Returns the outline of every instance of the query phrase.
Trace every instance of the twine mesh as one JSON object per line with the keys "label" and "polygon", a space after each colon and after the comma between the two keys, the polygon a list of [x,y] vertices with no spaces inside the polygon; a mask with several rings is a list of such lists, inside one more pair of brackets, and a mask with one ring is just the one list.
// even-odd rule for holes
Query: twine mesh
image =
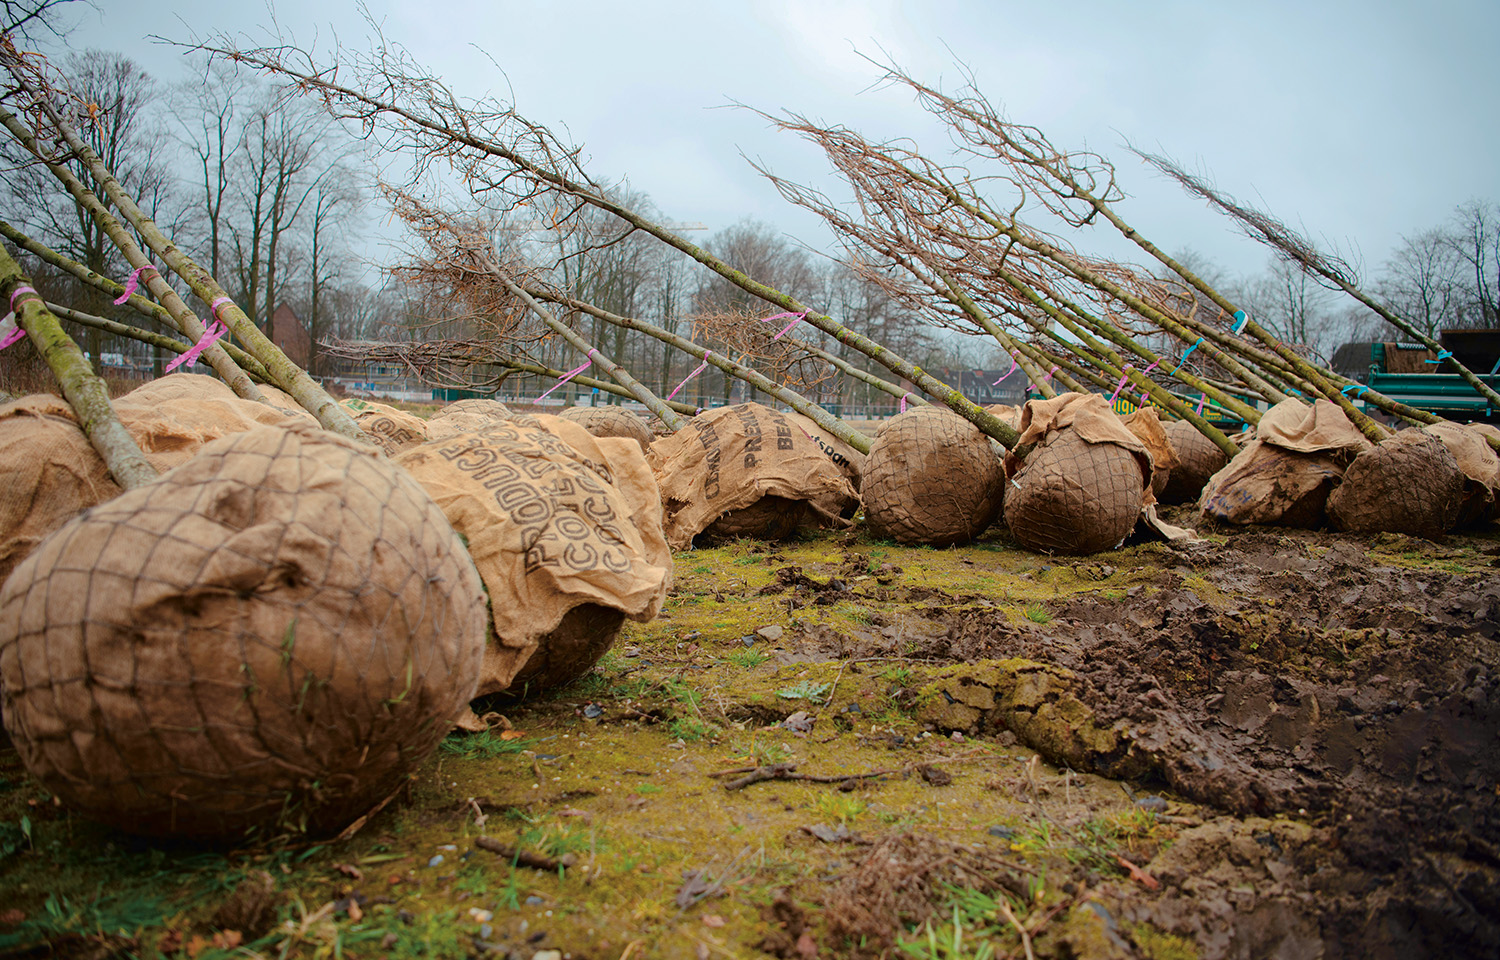
{"label": "twine mesh", "polygon": [[862,489],[866,520],[872,534],[906,544],[952,545],[968,542],[988,528],[999,514],[1004,493],[1003,475],[1000,463],[983,432],[949,410],[925,406],[902,413],[883,424],[865,460]]}
{"label": "twine mesh", "polygon": [[1336,527],[1353,532],[1392,532],[1430,538],[1440,537],[1457,523],[1464,496],[1464,477],[1456,459],[1440,439],[1415,429],[1402,431],[1357,456],[1345,471],[1342,483],[1328,496],[1327,513]]}
{"label": "twine mesh", "polygon": [[436,414],[433,419],[458,414],[483,416],[492,419],[510,419],[514,414],[510,407],[499,401],[480,398],[468,398],[452,402]]}
{"label": "twine mesh", "polygon": [[1228,456],[1188,421],[1178,420],[1165,424],[1164,429],[1178,462],[1171,470],[1165,486],[1157,497],[1166,504],[1195,503],[1209,478],[1228,463]]}
{"label": "twine mesh", "polygon": [[590,434],[600,437],[620,437],[637,440],[643,451],[653,442],[654,436],[647,423],[634,413],[615,406],[598,407],[571,407],[562,411],[560,416],[584,427]]}
{"label": "twine mesh", "polygon": [[1134,527],[1140,513],[1146,477],[1137,455],[1114,443],[1089,443],[1070,427],[1049,433],[1042,443],[1028,455],[1013,478],[1014,487],[1007,491],[1004,514],[1014,538],[1029,550],[1059,554],[1089,554],[1117,547]]}
{"label": "twine mesh", "polygon": [[443,737],[472,694],[483,648],[485,608],[479,577],[450,524],[417,484],[393,465],[336,436],[298,425],[257,429],[209,444],[198,457],[154,483],[127,492],[61,528],[23,563],[0,591],[0,670],[5,724],[30,772],[68,803],[127,832],[230,838],[256,827],[336,829],[389,794]]}

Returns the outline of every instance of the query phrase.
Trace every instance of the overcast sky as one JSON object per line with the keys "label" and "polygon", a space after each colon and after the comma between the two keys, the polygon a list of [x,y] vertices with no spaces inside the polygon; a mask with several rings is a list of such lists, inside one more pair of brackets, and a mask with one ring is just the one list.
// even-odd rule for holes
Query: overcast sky
{"label": "overcast sky", "polygon": [[[740,155],[756,157],[795,180],[819,182],[827,168],[818,152],[745,111],[721,108],[731,101],[849,126],[877,139],[911,135],[934,155],[948,148],[907,94],[869,87],[878,74],[859,54],[888,55],[919,79],[952,88],[961,62],[974,70],[979,88],[1014,121],[1039,126],[1060,148],[1088,147],[1113,159],[1130,199],[1120,209],[1145,235],[1169,251],[1196,250],[1235,274],[1259,273],[1267,256],[1200,203],[1185,197],[1122,148],[1126,139],[1210,175],[1221,188],[1358,255],[1373,271],[1403,235],[1438,225],[1468,199],[1500,200],[1500,96],[1500,3],[1495,0],[1301,0],[1297,2],[1013,2],[1009,0],[754,0],[750,2],[557,2],[502,0],[366,0],[385,32],[462,95],[513,94],[520,113],[581,143],[595,178],[628,180],[651,195],[668,218],[721,228],[747,216],[768,222],[814,247],[826,248],[830,237],[815,219],[786,204]],[[188,0],[96,0],[93,12],[80,11],[71,44],[124,51],[168,82],[182,77],[180,52],[145,39],[151,33],[184,40],[226,31],[264,40],[269,7]],[[304,44],[365,46],[369,31],[352,0],[303,0],[274,7],[282,28]],[[1117,238],[1075,237],[1085,250],[1119,254]]]}

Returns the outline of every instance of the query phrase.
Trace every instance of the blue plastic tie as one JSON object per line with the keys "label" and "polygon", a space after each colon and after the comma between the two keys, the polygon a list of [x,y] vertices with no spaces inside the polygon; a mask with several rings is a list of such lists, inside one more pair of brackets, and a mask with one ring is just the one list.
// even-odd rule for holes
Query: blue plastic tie
{"label": "blue plastic tie", "polygon": [[1447,350],[1440,350],[1435,360],[1433,359],[1425,360],[1422,362],[1429,364],[1439,364],[1445,359],[1453,357],[1453,354]]}
{"label": "blue plastic tie", "polygon": [[1181,358],[1177,367],[1172,370],[1170,375],[1175,375],[1185,362],[1187,358],[1203,341],[1203,337],[1199,337],[1184,353]]}

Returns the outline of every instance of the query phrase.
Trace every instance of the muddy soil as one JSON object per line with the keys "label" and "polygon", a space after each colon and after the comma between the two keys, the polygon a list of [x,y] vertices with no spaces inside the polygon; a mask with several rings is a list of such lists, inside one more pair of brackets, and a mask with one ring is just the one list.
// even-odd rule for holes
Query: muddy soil
{"label": "muddy soil", "polygon": [[[186,851],[114,838],[51,802],[0,749],[0,955],[237,956],[776,957],[1460,957],[1500,954],[1500,533],[1430,541],[1271,529],[1211,529],[1195,544],[1142,543],[1086,559],[1052,559],[1017,550],[1002,531],[958,550],[903,548],[853,532],[772,545],[750,541],[677,554],[677,587],[661,619],[628,627],[596,672],[538,701],[484,703],[501,725],[484,735],[454,735],[403,796],[347,838],[255,837],[229,851]],[[238,919],[238,897],[254,894],[257,920]],[[543,870],[494,849],[541,855]]]}
{"label": "muddy soil", "polygon": [[[1077,749],[1040,734],[1021,738],[1052,761],[1157,786],[1243,820],[1223,821],[1184,834],[1156,872],[1183,881],[1155,897],[1124,896],[1120,914],[1193,937],[1209,956],[1348,956],[1495,955],[1500,947],[1500,582],[1491,568],[1411,569],[1411,558],[1463,554],[1405,537],[1341,538],[1289,529],[1234,532],[1224,543],[1162,548],[1164,564],[1149,587],[1137,583],[1116,600],[1085,593],[1049,605],[1049,623],[1015,622],[986,598],[900,585],[872,597],[911,603],[898,631],[852,636],[820,628],[801,631],[788,650],[811,656],[877,656],[898,638],[908,655],[960,663],[1024,657],[1071,673],[1069,690],[1091,710],[1090,723],[1124,733],[1099,749]],[[1011,713],[965,709],[937,726],[984,736],[996,722],[1022,730]],[[1070,565],[1084,578],[1110,578],[1108,556]],[[1283,829],[1264,817],[1292,815],[1302,823]]]}

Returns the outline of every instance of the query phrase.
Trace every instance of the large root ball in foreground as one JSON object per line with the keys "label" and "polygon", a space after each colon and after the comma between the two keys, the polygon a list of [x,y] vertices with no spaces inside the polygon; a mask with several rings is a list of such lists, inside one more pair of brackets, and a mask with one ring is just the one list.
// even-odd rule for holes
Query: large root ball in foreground
{"label": "large root ball in foreground", "polygon": [[1012,479],[1013,487],[1006,492],[1004,515],[1013,536],[1025,548],[1045,553],[1083,555],[1115,548],[1131,533],[1141,512],[1142,496],[1148,477],[1138,454],[1116,443],[1089,443],[1073,427],[1049,432],[1039,445],[1026,457]]}
{"label": "large root ball in foreground", "polygon": [[1390,532],[1430,538],[1439,537],[1454,526],[1459,516],[1464,494],[1464,477],[1454,456],[1440,439],[1415,428],[1402,431],[1356,456],[1327,500],[1327,514],[1336,527],[1353,532]]}
{"label": "large root ball in foreground", "polygon": [[865,460],[862,490],[866,522],[872,534],[902,543],[947,546],[969,542],[990,526],[999,513],[1003,496],[1003,476],[1001,465],[984,434],[976,426],[946,408],[922,407],[897,415],[882,426]]}
{"label": "large root ball in foreground", "polygon": [[486,610],[479,574],[440,509],[408,475],[362,446],[310,427],[262,427],[208,444],[192,461],[77,518],[49,536],[0,589],[0,677],[5,725],[29,771],[68,804],[129,833],[235,839],[255,828],[335,830],[391,794],[440,741],[473,694],[483,653]]}
{"label": "large root ball in foreground", "polygon": [[582,426],[591,434],[597,437],[622,437],[636,440],[644,452],[655,439],[650,426],[639,416],[618,406],[602,406],[598,407],[570,407],[563,410],[559,416]]}
{"label": "large root ball in foreground", "polygon": [[1159,501],[1169,504],[1196,503],[1209,478],[1227,465],[1229,457],[1187,420],[1175,420],[1163,426],[1178,463],[1172,469],[1163,490],[1157,494]]}

